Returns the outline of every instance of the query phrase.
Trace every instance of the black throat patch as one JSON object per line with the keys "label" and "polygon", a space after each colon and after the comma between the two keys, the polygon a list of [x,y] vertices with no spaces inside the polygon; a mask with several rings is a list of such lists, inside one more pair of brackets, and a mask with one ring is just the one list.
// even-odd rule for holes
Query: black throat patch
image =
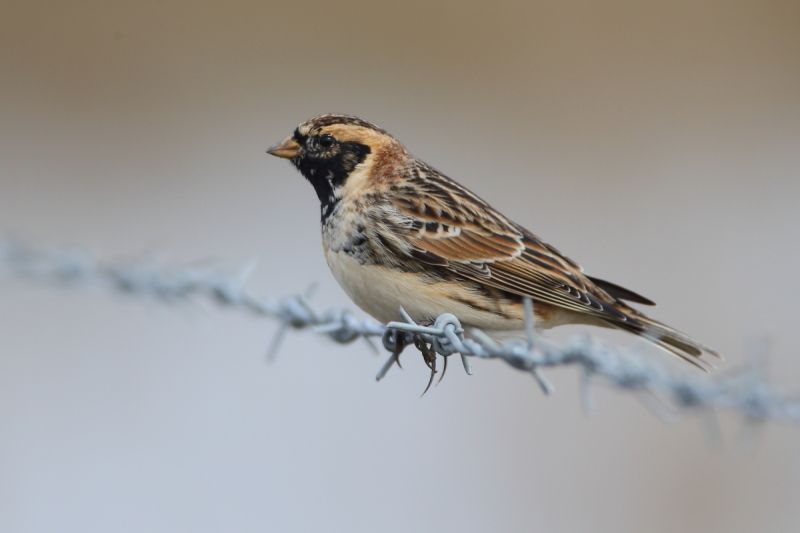
{"label": "black throat patch", "polygon": [[301,173],[313,186],[321,204],[323,221],[333,212],[337,199],[334,191],[343,185],[354,168],[364,161],[370,152],[370,148],[366,145],[354,142],[343,142],[338,145],[333,153],[323,156],[318,156],[310,154],[295,158],[292,161]]}

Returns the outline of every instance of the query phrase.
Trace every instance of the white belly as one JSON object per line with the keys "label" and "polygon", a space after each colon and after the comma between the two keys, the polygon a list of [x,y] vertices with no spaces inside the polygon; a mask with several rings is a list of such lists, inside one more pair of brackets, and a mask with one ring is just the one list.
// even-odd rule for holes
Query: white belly
{"label": "white belly", "polygon": [[453,299],[449,295],[460,289],[454,282],[425,283],[418,274],[398,272],[382,266],[370,265],[362,265],[351,256],[343,252],[336,252],[326,249],[325,253],[328,264],[334,276],[351,299],[362,309],[378,320],[384,322],[403,319],[399,310],[401,306],[417,321],[424,323],[436,318],[440,314],[448,312],[456,315],[463,324],[489,330],[521,330],[521,316],[510,320],[497,314],[478,309]]}

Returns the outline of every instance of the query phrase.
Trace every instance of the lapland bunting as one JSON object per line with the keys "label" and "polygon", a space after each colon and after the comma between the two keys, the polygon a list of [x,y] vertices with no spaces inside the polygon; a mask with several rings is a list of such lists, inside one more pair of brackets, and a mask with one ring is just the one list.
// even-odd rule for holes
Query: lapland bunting
{"label": "lapland bunting", "polygon": [[585,274],[579,265],[528,230],[507,218],[472,192],[408,152],[400,142],[380,127],[354,116],[325,114],[301,123],[287,139],[267,151],[272,155],[289,160],[312,185],[321,204],[322,239],[326,261],[338,282],[357,305],[380,321],[399,320],[401,306],[419,323],[429,323],[442,313],[453,313],[467,326],[493,332],[523,330],[523,298],[530,297],[534,303],[536,327],[547,328],[564,324],[585,324],[618,328],[645,338],[666,350],[696,365],[701,354],[714,352],[684,334],[641,313],[626,302],[654,306],[651,300],[613,283]]}

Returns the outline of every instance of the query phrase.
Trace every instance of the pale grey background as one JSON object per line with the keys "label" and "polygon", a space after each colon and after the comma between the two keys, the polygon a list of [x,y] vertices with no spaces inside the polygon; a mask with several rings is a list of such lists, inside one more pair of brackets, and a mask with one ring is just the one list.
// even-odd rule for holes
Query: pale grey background
{"label": "pale grey background", "polygon": [[[311,115],[327,111],[353,112],[387,127],[420,156],[450,174],[584,264],[588,271],[638,290],[660,302],[655,314],[725,352],[731,366],[746,359],[751,344],[769,338],[772,378],[789,389],[798,390],[797,303],[800,299],[797,201],[800,195],[800,5],[796,2],[547,2],[467,4],[316,2],[47,2],[2,0],[0,23],[0,229],[40,242],[81,246],[108,258],[149,254],[178,262],[207,258],[233,266],[255,257],[261,261],[252,288],[279,296],[320,281],[319,305],[351,306],[327,271],[320,251],[317,204],[312,190],[285,162],[265,156],[264,149]],[[629,396],[596,388],[597,411],[587,419],[580,410],[574,371],[554,372],[557,394],[545,400],[532,380],[498,363],[479,363],[472,379],[457,371],[420,401],[427,372],[416,359],[377,386],[372,377],[382,362],[361,345],[342,347],[308,335],[289,335],[276,365],[266,366],[262,357],[276,326],[203,306],[166,306],[94,292],[58,290],[3,281],[0,285],[0,530],[5,532],[428,531],[796,531],[800,520],[800,431],[768,426],[750,452],[732,419],[724,416],[725,444],[710,445],[703,422],[695,417],[665,425]],[[604,338],[662,356],[621,335]],[[576,328],[553,333],[560,339],[582,331]]]}

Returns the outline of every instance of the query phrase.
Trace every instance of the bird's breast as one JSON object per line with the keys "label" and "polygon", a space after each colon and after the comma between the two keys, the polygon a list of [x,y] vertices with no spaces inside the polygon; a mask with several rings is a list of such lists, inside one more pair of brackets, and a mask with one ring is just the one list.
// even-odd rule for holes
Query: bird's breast
{"label": "bird's breast", "polygon": [[[442,313],[454,313],[465,325],[493,331],[518,330],[522,327],[522,303],[492,296],[492,291],[481,290],[480,285],[451,274],[443,277],[441,272],[425,272],[411,257],[398,258],[382,244],[373,218],[354,209],[347,209],[347,202],[340,202],[322,226],[322,240],[326,260],[334,277],[353,302],[376,319],[385,322],[402,319],[400,311],[401,307],[420,323],[429,323]],[[548,327],[562,321],[562,317],[556,317],[547,306],[538,306],[536,310],[537,326]],[[410,262],[414,268],[403,268],[404,262]]]}
{"label": "bird's breast", "polygon": [[341,252],[354,258],[361,264],[373,262],[372,250],[368,242],[367,231],[368,222],[365,216],[346,208],[342,202],[335,206],[330,216],[322,224],[322,237],[324,249],[337,253]]}

